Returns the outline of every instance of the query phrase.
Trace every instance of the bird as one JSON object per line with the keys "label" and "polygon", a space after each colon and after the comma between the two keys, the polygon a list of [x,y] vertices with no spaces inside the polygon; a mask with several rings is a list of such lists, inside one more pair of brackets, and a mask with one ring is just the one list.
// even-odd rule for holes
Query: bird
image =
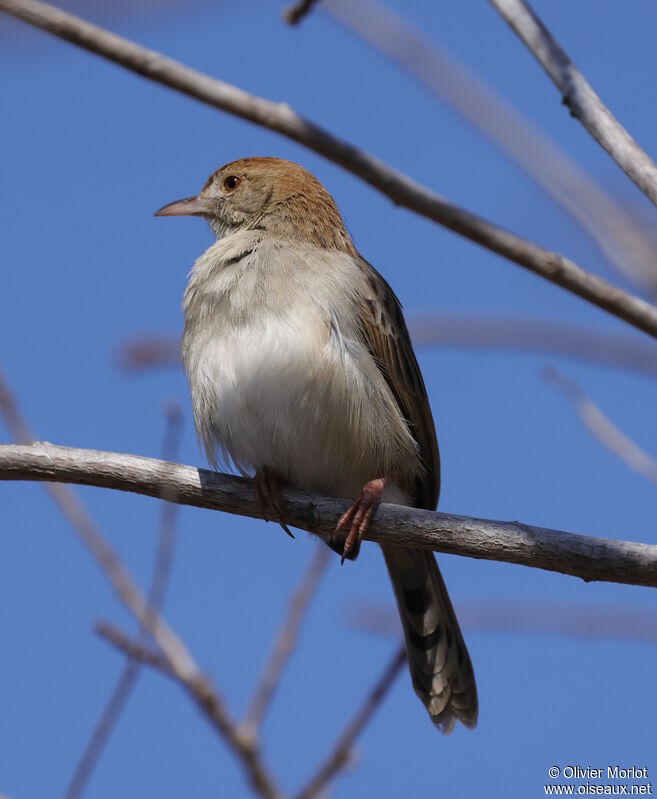
{"label": "bird", "polygon": [[[196,431],[212,468],[228,466],[252,478],[265,519],[275,518],[289,533],[278,493],[282,485],[349,500],[351,504],[339,520],[331,544],[345,558],[354,559],[381,501],[435,510],[440,491],[440,457],[431,409],[399,301],[387,281],[358,252],[334,200],[322,183],[301,165],[274,157],[248,157],[228,163],[212,173],[199,194],[163,206],[155,216],[199,216],[208,222],[217,239],[193,264],[183,298],[184,327],[181,355],[190,386]],[[387,544],[381,546],[400,615],[412,684],[434,723],[443,733],[451,732],[457,720],[472,729],[478,721],[478,696],[472,663],[441,573],[432,551]]]}

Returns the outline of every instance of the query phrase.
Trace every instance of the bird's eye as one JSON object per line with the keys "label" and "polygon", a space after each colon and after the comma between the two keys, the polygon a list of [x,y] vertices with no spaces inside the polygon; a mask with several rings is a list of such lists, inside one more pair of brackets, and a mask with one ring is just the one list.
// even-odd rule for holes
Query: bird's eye
{"label": "bird's eye", "polygon": [[224,179],[223,183],[223,187],[225,191],[230,192],[234,191],[242,181],[239,177],[233,175],[229,175]]}

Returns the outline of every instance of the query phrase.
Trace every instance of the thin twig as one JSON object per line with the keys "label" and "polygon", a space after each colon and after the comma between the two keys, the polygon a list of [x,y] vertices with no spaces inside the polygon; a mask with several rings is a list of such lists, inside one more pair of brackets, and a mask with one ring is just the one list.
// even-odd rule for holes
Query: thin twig
{"label": "thin twig", "polygon": [[[375,522],[366,535],[367,540],[428,549],[471,557],[519,564],[577,576],[587,581],[597,580],[642,585],[657,586],[657,545],[601,538],[546,529],[517,522],[501,522],[385,504],[378,509]],[[179,503],[261,519],[261,509],[255,497],[251,480],[144,457],[124,454],[62,447],[41,442],[26,446],[0,445],[0,480],[39,480],[75,483],[133,492],[158,498],[165,490],[174,491]],[[328,539],[334,534],[335,520],[345,511],[346,500],[324,497],[287,488],[281,492],[284,513],[289,524]]]}
{"label": "thin twig", "polygon": [[[483,600],[465,600],[453,602],[461,626],[465,631],[478,633],[531,634],[551,635],[594,640],[613,640],[657,644],[657,611],[637,606],[588,606],[577,603],[533,600],[506,600],[490,598]],[[350,606],[345,618],[347,625],[351,628],[382,636],[399,638],[401,631],[398,611],[393,607],[379,602],[363,601]]]}
{"label": "thin twig", "polygon": [[148,334],[135,337],[127,340],[118,347],[114,357],[114,361],[118,369],[128,374],[133,374],[152,369],[168,368],[181,366],[181,360],[180,337]]}
{"label": "thin twig", "polygon": [[283,15],[286,22],[291,25],[297,25],[305,16],[309,14],[312,9],[318,2],[318,0],[298,0],[296,2],[284,9]]}
{"label": "thin twig", "polygon": [[252,740],[244,737],[239,732],[236,724],[230,717],[222,701],[210,680],[199,671],[192,677],[182,674],[168,656],[164,652],[164,658],[160,657],[158,652],[140,640],[132,638],[110,624],[103,622],[96,626],[97,634],[134,660],[157,669],[165,675],[175,680],[185,691],[199,708],[205,717],[227,743],[244,767],[249,778],[251,786],[256,793],[268,799],[282,799],[282,795],[274,785],[263,766],[258,748]]}
{"label": "thin twig", "polygon": [[[338,774],[349,763],[355,741],[381,705],[402,669],[406,660],[405,646],[401,645],[396,652],[380,677],[365,698],[363,702],[340,734],[329,754],[305,787],[296,794],[295,799],[311,799],[321,793]],[[166,676],[177,680],[176,676],[169,668],[166,660],[159,657],[157,652],[142,643],[131,638],[109,623],[101,623],[96,626],[97,633],[110,644],[132,658],[156,669]]]}
{"label": "thin twig", "polygon": [[[536,319],[529,317],[509,317],[475,314],[440,312],[409,314],[407,320],[409,331],[415,348],[430,347],[462,349],[515,351],[531,354],[548,354],[636,372],[655,378],[657,374],[657,345],[652,341],[639,338],[633,334],[617,334],[580,325]],[[150,335],[127,340],[117,350],[115,361],[118,368],[130,375],[151,369],[180,367],[180,341],[178,337]]]}
{"label": "thin twig", "polygon": [[562,94],[564,103],[570,111],[619,166],[652,202],[657,206],[657,165],[636,142],[602,102],[588,82],[531,7],[523,0],[490,0],[496,8],[538,61]]}
{"label": "thin twig", "polygon": [[66,799],[72,799],[82,796],[104,749],[132,692],[139,673],[140,665],[136,659],[128,659],[124,666],[100,715],[95,725],[74,771],[65,794]]}
{"label": "thin twig", "polygon": [[99,621],[94,624],[94,630],[98,636],[110,643],[116,648],[122,650],[129,659],[152,667],[175,679],[171,671],[168,660],[161,652],[142,640],[128,636],[108,621]]}
{"label": "thin twig", "polygon": [[0,413],[3,417],[12,438],[18,443],[31,443],[34,439],[33,433],[19,410],[18,404],[13,395],[2,373],[0,373]]}
{"label": "thin twig", "polygon": [[[170,580],[174,554],[176,535],[176,529],[179,513],[179,506],[176,502],[175,492],[161,495],[162,502],[157,546],[148,596],[148,607],[156,612],[162,609]],[[162,452],[164,460],[177,461],[179,453],[183,422],[183,413],[182,408],[178,402],[172,401],[165,404],[164,412],[166,421],[165,435],[162,445]],[[143,634],[147,631],[142,628],[139,634]]]}
{"label": "thin twig", "polygon": [[328,566],[331,555],[328,548],[323,546],[316,550],[306,571],[297,589],[290,600],[285,617],[276,637],[274,645],[264,668],[261,679],[255,691],[241,728],[245,735],[257,738],[262,722],[280,682],[283,671],[297,643],[301,625],[311,601]]}
{"label": "thin twig", "polygon": [[[81,502],[69,487],[59,481],[54,483],[47,482],[44,487],[108,579],[118,598],[136,617],[139,621],[147,621],[147,602],[136,585],[124,569],[118,557],[104,538]],[[14,438],[19,441],[28,442],[34,438],[28,424],[24,420],[4,378],[0,373],[0,409]],[[153,623],[158,631],[158,638],[165,642],[166,647],[176,659],[180,669],[184,672],[195,671],[187,657],[185,647],[175,634],[160,619]]]}
{"label": "thin twig", "polygon": [[657,338],[657,307],[613,285],[561,255],[530,242],[448,201],[367,153],[336,137],[295,112],[287,104],[271,102],[192,69],[38,0],[0,0],[0,9],[72,43],[106,58],[145,77],[228,112],[286,136],[340,165],[376,188],[395,202],[503,256]]}
{"label": "thin twig", "polygon": [[[133,658],[128,658],[104,708],[95,726],[73,774],[65,795],[67,799],[76,799],[82,795],[109,739],[130,696],[139,676],[139,663]],[[170,576],[175,540],[175,529],[180,506],[163,496],[157,547],[148,595],[148,612],[152,615],[161,611]],[[165,408],[166,430],[163,445],[163,458],[171,460],[177,459],[182,423],[182,410],[177,403],[168,403]],[[140,623],[137,641],[143,643],[149,639],[146,626]]]}
{"label": "thin twig", "polygon": [[340,735],[329,755],[308,783],[296,794],[295,799],[312,799],[322,793],[331,780],[348,764],[355,741],[374,714],[393,685],[406,660],[406,651],[403,644],[395,653],[385,670],[359,709]]}
{"label": "thin twig", "polygon": [[440,48],[399,14],[374,0],[324,0],[320,9],[347,29],[393,61],[458,114],[465,121],[482,134],[528,174],[580,224],[610,261],[627,278],[653,294],[657,289],[657,241],[653,231],[602,186],[584,172],[577,163],[492,88]]}
{"label": "thin twig", "polygon": [[[62,480],[57,479],[53,485],[49,482],[44,486],[96,561],[118,598],[148,631],[166,658],[171,672],[186,688],[189,694],[233,752],[255,791],[267,799],[279,799],[280,795],[253,744],[239,736],[236,725],[210,681],[203,675],[183,641],[160,615],[149,610],[148,603],[77,497]],[[6,383],[0,373],[0,410],[14,435],[21,440],[32,439],[31,433]],[[175,481],[163,479],[155,497],[166,496],[181,505]],[[164,478],[168,469],[175,465],[161,461],[160,477]],[[16,447],[29,450],[42,448],[42,443]],[[5,450],[12,449],[12,445],[3,445]]]}
{"label": "thin twig", "polygon": [[620,430],[579,386],[575,381],[566,377],[553,368],[543,370],[544,378],[562,393],[573,405],[582,423],[605,447],[613,453],[631,469],[657,485],[657,460],[640,447],[637,443]]}
{"label": "thin twig", "polygon": [[507,317],[488,315],[437,313],[410,315],[409,328],[415,347],[465,348],[502,350],[534,354],[548,354],[637,372],[652,377],[657,377],[657,347],[654,342],[639,338],[633,334],[617,334],[581,325],[550,321],[527,317]]}

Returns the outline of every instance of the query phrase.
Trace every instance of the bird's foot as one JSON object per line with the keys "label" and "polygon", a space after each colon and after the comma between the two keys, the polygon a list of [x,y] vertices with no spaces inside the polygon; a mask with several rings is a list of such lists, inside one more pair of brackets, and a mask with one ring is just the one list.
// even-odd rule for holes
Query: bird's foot
{"label": "bird's foot", "polygon": [[358,554],[361,540],[368,530],[373,516],[381,501],[383,491],[388,481],[384,478],[377,478],[364,485],[359,496],[341,517],[335,529],[335,536],[342,530],[349,528],[342,551],[341,564],[346,558],[355,559]]}
{"label": "bird's foot", "polygon": [[262,516],[266,522],[270,521],[269,514],[273,517],[290,537],[294,538],[293,533],[289,529],[285,521],[280,502],[280,481],[278,475],[265,467],[256,471],[253,481],[255,494],[261,509]]}

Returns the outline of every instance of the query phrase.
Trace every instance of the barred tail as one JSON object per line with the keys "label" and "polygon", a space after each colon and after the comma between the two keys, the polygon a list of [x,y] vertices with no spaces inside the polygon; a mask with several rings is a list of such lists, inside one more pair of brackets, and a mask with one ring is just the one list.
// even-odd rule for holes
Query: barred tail
{"label": "barred tail", "polygon": [[433,722],[446,734],[451,732],[457,719],[469,727],[477,726],[478,702],[474,672],[466,646],[444,582],[432,552],[385,545],[383,552],[396,597],[405,638],[410,672],[414,689],[426,707]]}

